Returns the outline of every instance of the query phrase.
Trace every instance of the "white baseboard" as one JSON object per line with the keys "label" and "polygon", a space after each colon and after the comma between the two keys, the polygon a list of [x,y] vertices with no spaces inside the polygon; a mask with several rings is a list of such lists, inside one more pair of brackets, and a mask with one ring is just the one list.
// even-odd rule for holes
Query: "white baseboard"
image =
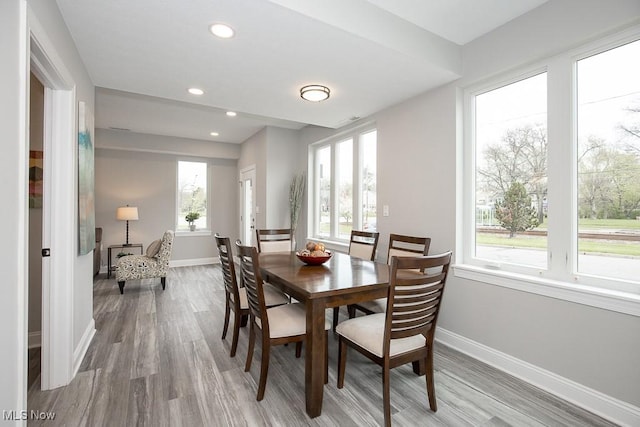
{"label": "white baseboard", "polygon": [[209,258],[188,259],[180,260],[171,260],[169,266],[172,267],[176,267],[195,266],[200,265],[215,264],[219,263],[219,258],[215,257],[211,257]]}
{"label": "white baseboard", "polygon": [[536,386],[561,398],[622,426],[640,426],[640,408],[612,397],[541,368],[442,328],[438,327],[436,335],[437,341]]}
{"label": "white baseboard", "polygon": [[41,336],[41,331],[36,331],[38,332],[30,332],[28,335],[28,347],[29,349],[39,347],[41,347],[41,341],[42,343]]}
{"label": "white baseboard", "polygon": [[88,326],[80,340],[77,347],[74,349],[73,358],[72,374],[71,378],[75,377],[78,371],[82,361],[94,336],[96,331],[95,326],[95,320],[92,318]]}

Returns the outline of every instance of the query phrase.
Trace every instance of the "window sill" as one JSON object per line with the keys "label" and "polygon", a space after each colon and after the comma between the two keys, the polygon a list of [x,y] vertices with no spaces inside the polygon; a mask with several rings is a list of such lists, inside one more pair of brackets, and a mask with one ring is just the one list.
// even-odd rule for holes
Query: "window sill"
{"label": "window sill", "polygon": [[[330,240],[321,238],[311,237],[307,237],[304,243],[311,241],[320,243],[324,243],[326,249],[333,251],[348,253],[349,251],[349,243],[342,242],[334,240]],[[296,245],[299,246],[301,245]]]}
{"label": "window sill", "polygon": [[487,284],[545,296],[634,316],[640,317],[640,295],[583,285],[578,285],[566,282],[544,279],[516,273],[490,270],[485,268],[464,264],[453,265],[453,273],[454,277],[477,281]]}
{"label": "window sill", "polygon": [[176,237],[194,237],[207,236],[211,236],[212,234],[211,230],[197,230],[195,231],[176,231],[175,234]]}

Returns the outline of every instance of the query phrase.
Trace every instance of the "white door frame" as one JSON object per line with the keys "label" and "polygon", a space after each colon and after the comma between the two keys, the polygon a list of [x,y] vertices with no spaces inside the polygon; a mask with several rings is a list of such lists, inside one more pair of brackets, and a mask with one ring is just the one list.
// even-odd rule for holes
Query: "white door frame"
{"label": "white door frame", "polygon": [[[240,215],[239,222],[240,226],[239,235],[244,245],[252,245],[256,242],[253,242],[255,231],[251,234],[249,241],[246,241],[244,233],[245,229],[245,224],[247,220],[250,222],[251,231],[255,230],[256,200],[256,165],[252,165],[240,170],[239,178],[240,188],[239,202],[240,204],[239,209]],[[245,189],[244,182],[247,178],[252,180],[252,205],[251,209],[252,215],[250,219],[244,218],[245,206]]]}
{"label": "white door frame", "polygon": [[[77,231],[75,227],[76,209],[76,161],[77,157],[76,140],[76,86],[74,81],[44,30],[29,7],[28,12],[28,22],[30,37],[30,66],[26,78],[31,70],[45,86],[44,132],[43,246],[51,249],[51,257],[43,259],[42,280],[42,347],[41,388],[45,390],[67,385],[73,377],[73,295],[75,251]],[[28,281],[24,284],[28,289]]]}

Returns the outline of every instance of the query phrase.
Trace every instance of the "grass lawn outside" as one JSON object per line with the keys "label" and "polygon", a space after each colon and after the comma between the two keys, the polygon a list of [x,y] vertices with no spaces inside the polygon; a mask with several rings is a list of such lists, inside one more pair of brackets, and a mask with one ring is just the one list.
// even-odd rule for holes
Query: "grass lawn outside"
{"label": "grass lawn outside", "polygon": [[[582,253],[605,254],[625,256],[635,256],[640,257],[640,242],[636,241],[619,241],[587,239],[580,239],[578,251]],[[547,245],[547,240],[545,236],[514,236],[512,239],[507,236],[488,233],[476,233],[476,244],[481,245],[538,249],[546,249]]]}

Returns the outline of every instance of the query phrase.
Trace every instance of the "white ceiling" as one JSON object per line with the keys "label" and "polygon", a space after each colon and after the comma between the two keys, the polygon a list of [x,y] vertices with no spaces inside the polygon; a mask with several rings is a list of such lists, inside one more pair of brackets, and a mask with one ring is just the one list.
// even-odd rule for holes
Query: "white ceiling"
{"label": "white ceiling", "polygon": [[[454,80],[461,76],[460,46],[542,4],[546,0],[327,0],[56,0],[93,82],[96,86],[96,127],[126,129],[136,132],[235,143],[241,143],[266,125],[298,129],[308,124],[336,128],[348,123],[355,117],[364,117],[423,92]],[[306,84],[322,84],[331,88],[331,98],[319,104],[300,99],[299,88]],[[224,22],[235,28],[236,36],[225,41],[212,36],[207,29],[213,22]],[[201,87],[206,93],[199,97],[186,93],[189,87]],[[224,114],[228,109],[239,113],[232,119]],[[212,131],[218,132],[219,136],[209,136]]]}

